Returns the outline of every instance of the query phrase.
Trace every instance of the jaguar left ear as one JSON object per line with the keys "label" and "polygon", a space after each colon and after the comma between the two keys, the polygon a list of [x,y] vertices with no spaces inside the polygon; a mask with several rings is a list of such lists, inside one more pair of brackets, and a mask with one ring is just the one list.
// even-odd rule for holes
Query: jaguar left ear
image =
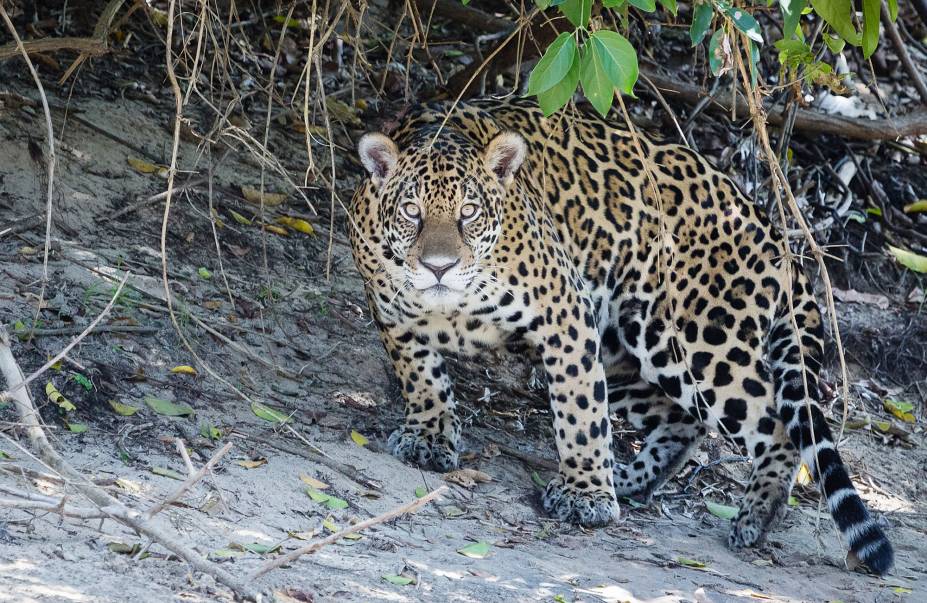
{"label": "jaguar left ear", "polygon": [[504,185],[509,185],[515,173],[523,163],[527,151],[526,144],[521,135],[514,132],[501,132],[492,139],[486,146],[484,150],[484,156],[487,168],[498,176]]}
{"label": "jaguar left ear", "polygon": [[392,173],[398,160],[399,151],[397,145],[386,135],[379,133],[368,133],[361,138],[358,144],[358,152],[362,163],[369,173],[375,186],[379,187]]}

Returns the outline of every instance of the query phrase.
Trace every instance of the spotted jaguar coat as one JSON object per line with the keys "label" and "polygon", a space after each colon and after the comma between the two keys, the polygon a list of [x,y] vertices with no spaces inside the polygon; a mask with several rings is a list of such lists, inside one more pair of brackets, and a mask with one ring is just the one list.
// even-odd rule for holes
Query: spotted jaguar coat
{"label": "spotted jaguar coat", "polygon": [[[800,267],[783,257],[782,243],[761,211],[703,157],[683,146],[639,138],[640,152],[626,127],[588,115],[548,118],[529,100],[482,100],[453,107],[448,102],[421,106],[406,117],[392,137],[370,133],[359,142],[359,154],[371,177],[357,191],[351,211],[351,241],[357,266],[365,279],[368,301],[405,397],[405,422],[388,440],[394,454],[407,461],[444,470],[457,466],[461,427],[443,352],[469,354],[518,339],[536,347],[546,372],[560,469],[545,489],[542,504],[553,517],[592,526],[604,525],[618,515],[617,496],[647,495],[677,470],[708,429],[719,431],[754,458],[751,478],[728,539],[732,547],[755,545],[781,512],[801,458],[818,478],[833,517],[855,554],[878,574],[888,572],[894,559],[890,543],[854,489],[817,401],[823,330],[819,309]],[[610,409],[645,433],[644,447],[628,464],[615,464],[611,449]]]}

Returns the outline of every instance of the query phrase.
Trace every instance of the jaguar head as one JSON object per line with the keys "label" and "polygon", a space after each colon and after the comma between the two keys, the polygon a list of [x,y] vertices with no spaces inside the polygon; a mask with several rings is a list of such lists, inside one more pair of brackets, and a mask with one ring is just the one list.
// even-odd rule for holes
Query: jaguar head
{"label": "jaguar head", "polygon": [[510,132],[499,133],[484,146],[477,145],[462,135],[448,128],[441,130],[429,128],[404,139],[402,148],[386,135],[375,133],[366,134],[359,142],[359,156],[370,176],[369,193],[378,196],[378,223],[382,224],[385,253],[400,260],[403,285],[416,289],[426,302],[445,305],[460,297],[478,280],[500,236],[505,199],[526,154],[526,143],[520,135]]}

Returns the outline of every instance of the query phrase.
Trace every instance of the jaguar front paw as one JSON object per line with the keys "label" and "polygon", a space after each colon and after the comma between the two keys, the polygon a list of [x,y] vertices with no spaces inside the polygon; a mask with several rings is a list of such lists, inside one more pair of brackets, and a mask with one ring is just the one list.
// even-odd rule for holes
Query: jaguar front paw
{"label": "jaguar front paw", "polygon": [[457,468],[459,455],[456,444],[442,434],[433,434],[401,428],[392,433],[388,440],[388,445],[393,455],[405,462],[442,472],[446,472]]}
{"label": "jaguar front paw", "polygon": [[562,476],[557,476],[549,482],[542,496],[542,503],[545,510],[552,518],[562,521],[570,521],[578,523],[585,527],[598,527],[606,525],[619,517],[619,507],[613,492],[603,490],[579,489],[574,485],[568,485]]}

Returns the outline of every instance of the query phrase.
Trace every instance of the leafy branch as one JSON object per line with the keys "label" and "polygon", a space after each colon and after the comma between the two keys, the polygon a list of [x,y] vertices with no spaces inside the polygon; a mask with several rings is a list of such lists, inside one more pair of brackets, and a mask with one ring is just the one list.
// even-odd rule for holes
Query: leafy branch
{"label": "leafy branch", "polygon": [[[733,69],[732,36],[737,30],[747,38],[751,81],[756,85],[761,45],[765,42],[761,28],[753,13],[760,6],[777,4],[782,38],[774,43],[782,69],[816,83],[837,89],[841,86],[832,66],[819,59],[813,47],[820,42],[808,34],[814,19],[824,24],[820,40],[834,55],[842,52],[847,44],[860,48],[865,58],[870,57],[878,47],[881,0],[862,0],[861,15],[856,13],[852,0],[774,0],[742,6],[723,0],[694,0],[691,13],[690,36],[693,48],[699,46],[708,38],[707,52],[710,70],[716,78]],[[636,50],[625,35],[608,27],[605,23],[617,21],[627,32],[632,9],[647,14],[657,12],[657,0],[534,0],[540,10],[556,10],[572,24],[574,30],[561,33],[548,47],[530,74],[527,94],[536,96],[544,114],[551,115],[567,104],[579,87],[596,110],[604,116],[610,110],[616,91],[633,96],[633,88],[639,72]],[[678,10],[676,0],[658,0],[662,9],[675,16]],[[888,13],[892,22],[898,17],[897,0],[887,0]]]}

